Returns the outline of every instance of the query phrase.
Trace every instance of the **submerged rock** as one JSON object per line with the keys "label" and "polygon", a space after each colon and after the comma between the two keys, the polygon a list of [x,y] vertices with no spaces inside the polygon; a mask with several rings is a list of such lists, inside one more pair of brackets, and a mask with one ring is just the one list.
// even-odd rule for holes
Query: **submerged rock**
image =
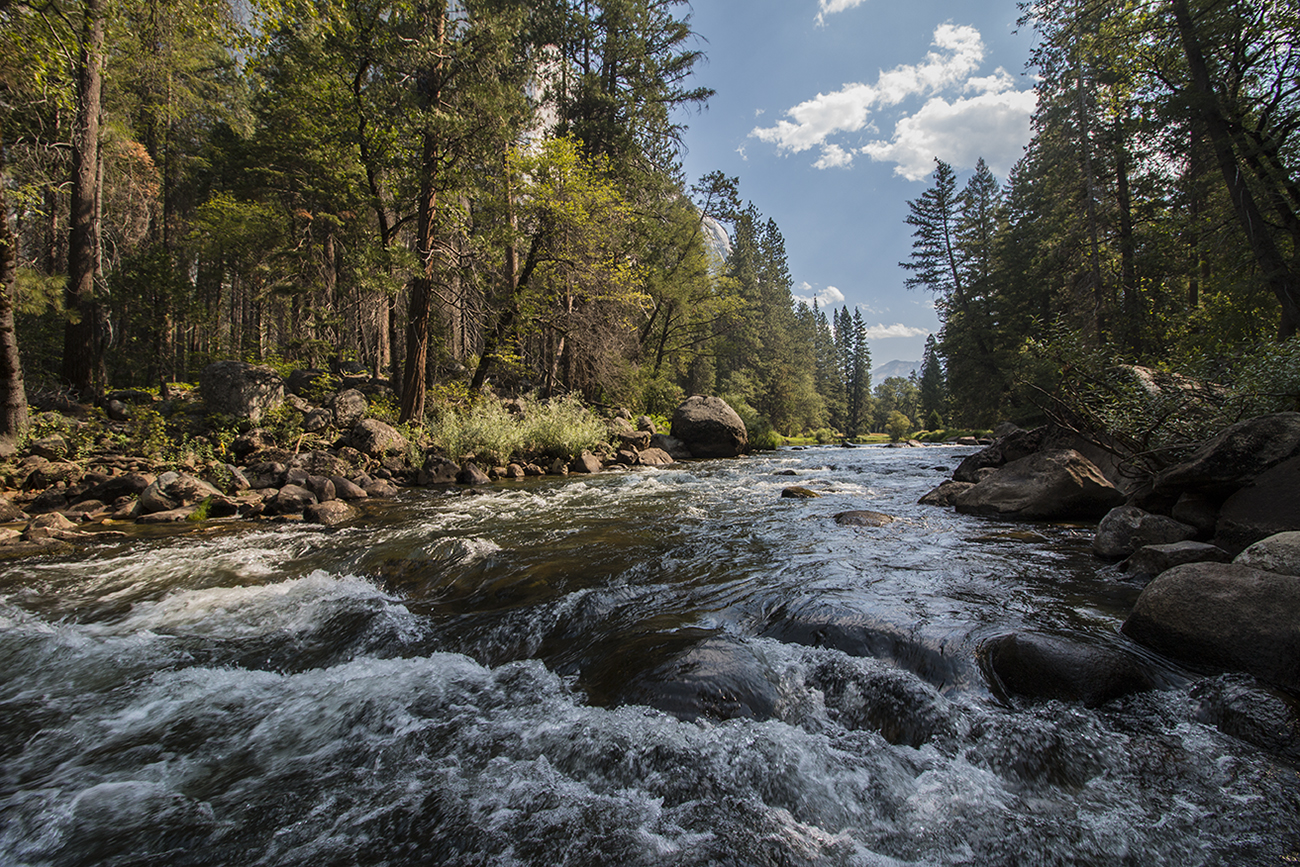
{"label": "submerged rock", "polygon": [[842,526],[877,527],[884,526],[897,520],[892,516],[871,510],[856,510],[838,513],[834,517],[835,522]]}
{"label": "submerged rock", "polygon": [[1178,566],[1161,574],[1143,590],[1122,629],[1125,635],[1157,652],[1190,665],[1243,671],[1286,689],[1300,690],[1300,577],[1281,575],[1241,565],[1214,563],[1197,563]]}
{"label": "submerged rock", "polygon": [[780,702],[779,679],[764,660],[749,646],[730,638],[710,638],[633,678],[622,696],[626,701],[646,704],[688,721],[703,717],[718,719],[742,718],[764,720],[775,716]]}
{"label": "submerged rock", "polygon": [[1121,696],[1152,688],[1154,683],[1131,656],[1116,649],[1075,639],[1039,633],[1021,632],[1002,636],[985,643],[980,649],[981,663],[994,686],[1009,694],[1038,699],[1054,699],[1081,703],[1088,707],[1094,707]]}
{"label": "submerged rock", "polygon": [[952,506],[956,497],[965,491],[974,486],[974,482],[968,482],[949,480],[944,482],[921,497],[918,503],[922,505],[943,506],[943,507]]}
{"label": "submerged rock", "polygon": [[1224,675],[1199,682],[1191,689],[1190,696],[1199,701],[1198,719],[1215,726],[1226,734],[1238,738],[1277,755],[1300,761],[1300,701],[1280,690],[1274,689],[1242,675]]}
{"label": "submerged rock", "polygon": [[802,486],[791,486],[782,490],[781,494],[781,498],[802,499],[820,498],[821,494]]}
{"label": "submerged rock", "polygon": [[954,498],[954,504],[959,512],[1026,520],[1038,520],[1099,517],[1122,502],[1123,496],[1090,461],[1074,450],[1067,449],[1036,453],[1005,465]]}

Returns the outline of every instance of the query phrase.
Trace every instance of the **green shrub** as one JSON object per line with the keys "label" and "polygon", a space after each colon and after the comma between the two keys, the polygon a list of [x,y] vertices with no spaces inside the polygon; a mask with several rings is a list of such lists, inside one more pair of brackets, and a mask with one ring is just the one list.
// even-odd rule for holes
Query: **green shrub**
{"label": "green shrub", "polygon": [[471,454],[480,460],[496,464],[505,463],[521,446],[521,433],[517,420],[494,398],[481,398],[465,411],[458,413],[445,405],[428,427],[428,434],[432,444],[454,461]]}
{"label": "green shrub", "polygon": [[899,442],[906,438],[913,429],[913,423],[908,417],[898,410],[894,410],[889,413],[886,424],[886,432],[892,442]]}
{"label": "green shrub", "polygon": [[544,403],[528,402],[525,407],[521,435],[523,450],[530,455],[545,455],[551,457],[567,457],[579,454],[584,450],[594,450],[607,441],[608,431],[605,422],[599,418],[576,397],[569,396]]}

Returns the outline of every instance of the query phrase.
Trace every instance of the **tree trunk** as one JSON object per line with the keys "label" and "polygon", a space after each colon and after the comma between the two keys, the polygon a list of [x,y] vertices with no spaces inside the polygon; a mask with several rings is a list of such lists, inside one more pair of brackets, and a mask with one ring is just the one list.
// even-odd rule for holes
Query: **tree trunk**
{"label": "tree trunk", "polygon": [[1201,44],[1186,0],[1170,0],[1191,76],[1194,103],[1203,121],[1241,227],[1267,284],[1277,297],[1281,306],[1279,337],[1284,339],[1295,335],[1300,319],[1300,276],[1286,261],[1271,235],[1234,150],[1229,119],[1224,116],[1211,80]]}
{"label": "tree trunk", "polygon": [[[4,452],[3,441],[11,441],[27,429],[28,421],[28,409],[25,394],[25,386],[15,326],[14,309],[17,268],[17,240],[10,223],[4,183],[0,183],[0,453]],[[4,144],[0,139],[0,171],[3,167]]]}
{"label": "tree trunk", "polygon": [[73,136],[73,168],[69,233],[68,270],[65,305],[71,318],[66,326],[62,374],[65,381],[83,395],[103,385],[102,360],[99,356],[100,341],[97,337],[98,314],[95,309],[95,279],[98,269],[99,228],[98,211],[99,128],[101,107],[104,28],[104,0],[83,0],[84,21],[77,91],[78,114]]}

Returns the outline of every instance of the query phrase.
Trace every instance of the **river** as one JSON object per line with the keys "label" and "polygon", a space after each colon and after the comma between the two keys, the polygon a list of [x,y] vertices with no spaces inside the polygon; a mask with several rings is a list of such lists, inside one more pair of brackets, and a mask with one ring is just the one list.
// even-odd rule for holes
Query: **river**
{"label": "river", "polygon": [[[976,661],[981,641],[1023,628],[1131,648],[1117,632],[1138,591],[1089,555],[1090,527],[1006,524],[915,504],[971,449],[791,448],[744,459],[506,483],[476,491],[409,491],[341,531],[265,523],[106,543],[72,556],[11,563],[0,569],[0,864],[7,865],[901,865],[1268,865],[1300,862],[1300,783],[1296,768],[1200,722],[1188,672],[1148,659],[1163,687],[1089,709],[1069,703],[1011,700],[992,692]],[[881,527],[839,526],[831,516],[850,509],[876,509],[898,519]],[[792,483],[820,492],[818,499],[781,498]]]}

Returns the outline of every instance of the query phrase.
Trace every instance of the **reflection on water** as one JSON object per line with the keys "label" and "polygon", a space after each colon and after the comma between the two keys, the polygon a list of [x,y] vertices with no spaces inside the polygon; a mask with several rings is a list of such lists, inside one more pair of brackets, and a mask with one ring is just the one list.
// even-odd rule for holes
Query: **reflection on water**
{"label": "reflection on water", "polygon": [[[473,493],[414,491],[355,527],[331,532],[288,526],[120,545],[75,557],[7,566],[0,579],[0,864],[1153,864],[1274,864],[1300,858],[1300,786],[1294,769],[1200,723],[1183,672],[1164,669],[1165,688],[1089,709],[1058,702],[1002,704],[987,689],[974,658],[980,641],[1016,628],[1046,630],[1111,643],[1136,592],[1090,558],[1086,527],[1007,525],[914,504],[965,451],[833,448],[563,480],[533,480]],[[898,518],[883,527],[839,527],[832,515],[866,507]],[[781,499],[790,483],[817,490],[818,500]]]}

